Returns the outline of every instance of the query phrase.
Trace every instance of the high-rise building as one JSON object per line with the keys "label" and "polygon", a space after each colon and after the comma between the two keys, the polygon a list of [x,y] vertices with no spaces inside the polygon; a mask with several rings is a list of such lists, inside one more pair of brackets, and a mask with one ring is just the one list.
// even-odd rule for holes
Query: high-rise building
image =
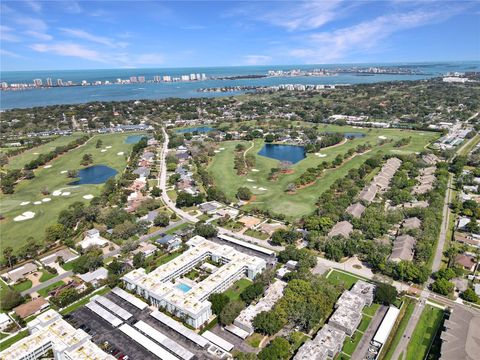
{"label": "high-rise building", "polygon": [[42,80],[40,79],[34,79],[33,81],[34,85],[38,87],[38,86],[42,86]]}
{"label": "high-rise building", "polygon": [[141,83],[145,83],[145,76],[139,76],[138,78],[138,82]]}
{"label": "high-rise building", "polygon": [[137,83],[138,81],[137,77],[135,76],[131,76],[130,78],[130,82],[133,83]]}
{"label": "high-rise building", "polygon": [[196,80],[196,75],[194,74],[190,74],[190,80],[192,81]]}
{"label": "high-rise building", "polygon": [[163,81],[168,82],[172,81],[171,76],[166,75],[164,76],[163,77]]}
{"label": "high-rise building", "polygon": [[57,86],[63,86],[63,82],[62,79],[57,79]]}
{"label": "high-rise building", "polygon": [[206,80],[206,75],[207,74],[203,73],[201,75],[202,80]]}
{"label": "high-rise building", "polygon": [[189,75],[182,75],[181,78],[182,81],[189,81],[190,79]]}
{"label": "high-rise building", "polygon": [[47,86],[51,87],[52,85],[52,79],[51,78],[47,78],[46,80]]}
{"label": "high-rise building", "polygon": [[153,78],[154,82],[160,82],[161,81],[161,77],[159,75],[155,75]]}
{"label": "high-rise building", "polygon": [[5,89],[9,86],[8,85],[6,82],[2,82],[1,84],[1,88],[4,89]]}

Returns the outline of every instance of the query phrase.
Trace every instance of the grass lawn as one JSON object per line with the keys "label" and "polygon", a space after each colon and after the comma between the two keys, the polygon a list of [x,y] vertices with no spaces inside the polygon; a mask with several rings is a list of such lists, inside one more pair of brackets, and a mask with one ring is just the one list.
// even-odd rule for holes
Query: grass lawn
{"label": "grass lawn", "polygon": [[251,229],[249,229],[244,232],[245,235],[254,237],[260,239],[265,240],[269,238],[269,235],[263,232]]}
{"label": "grass lawn", "polygon": [[42,270],[42,274],[40,278],[40,282],[44,282],[58,275],[49,272],[45,270]]}
{"label": "grass lawn", "polygon": [[264,335],[258,333],[254,333],[246,339],[245,340],[249,345],[255,348],[258,348],[260,344],[260,343],[264,337]]}
{"label": "grass lawn", "polygon": [[26,280],[22,282],[17,284],[13,285],[13,287],[16,291],[21,292],[30,289],[32,286],[32,281],[30,280]]}
{"label": "grass lawn", "polygon": [[[254,147],[247,153],[255,154],[256,162],[254,168],[259,171],[252,171],[244,176],[238,176],[233,166],[234,161],[235,147],[238,143],[242,143],[248,148],[251,142],[237,141],[222,142],[223,151],[216,154],[208,168],[214,179],[217,186],[233,201],[238,188],[244,186],[249,188],[256,196],[255,201],[246,206],[246,210],[250,207],[256,207],[284,214],[291,219],[297,219],[304,215],[311,213],[315,208],[315,203],[319,196],[331,186],[337,179],[345,176],[351,168],[357,168],[368,158],[378,153],[409,153],[423,150],[425,145],[438,138],[437,133],[392,129],[356,129],[346,126],[326,125],[320,126],[319,131],[358,132],[365,132],[365,137],[347,141],[345,144],[320,151],[327,157],[321,158],[313,154],[307,154],[306,158],[292,166],[293,174],[283,175],[276,181],[268,181],[268,175],[271,168],[279,166],[279,161],[261,156],[257,154],[264,144],[262,139],[255,140]],[[343,154],[360,144],[369,142],[373,145],[377,144],[379,136],[384,136],[395,141],[408,136],[412,138],[411,143],[400,149],[395,149],[393,143],[389,143],[382,146],[374,146],[372,151],[355,157],[347,161],[338,168],[324,173],[323,177],[313,185],[299,190],[294,194],[285,193],[288,184],[292,182],[308,168],[316,166],[324,161],[330,162],[339,154]],[[268,189],[262,191],[258,188]]]}
{"label": "grass lawn", "polygon": [[48,293],[53,290],[65,284],[63,281],[58,281],[40,290],[38,290],[38,292],[40,295],[40,296],[44,297],[48,296]]}
{"label": "grass lawn", "polygon": [[380,304],[375,303],[371,303],[373,304],[369,306],[364,308],[363,311],[363,313],[372,317],[373,317],[380,306]]}
{"label": "grass lawn", "polygon": [[350,289],[358,280],[366,280],[362,278],[352,274],[341,272],[336,270],[332,270],[328,276],[328,281],[335,285],[342,284],[346,289]]}
{"label": "grass lawn", "polygon": [[427,354],[431,344],[442,322],[444,315],[444,311],[438,308],[427,305],[423,311],[412,335],[412,337],[407,348],[406,360],[424,359]]}
{"label": "grass lawn", "polygon": [[405,306],[405,311],[403,316],[400,321],[395,332],[395,327],[392,332],[392,334],[394,330],[394,336],[392,340],[388,339],[386,347],[382,353],[386,355],[384,355],[383,360],[390,360],[396,354],[395,352],[396,348],[402,337],[406,327],[410,319],[415,307],[416,302],[412,299],[406,298],[404,306]]}
{"label": "grass lawn", "polygon": [[363,335],[363,334],[357,331],[352,335],[352,338],[347,337],[345,341],[343,346],[342,351],[350,356],[352,355],[361,339]]}
{"label": "grass lawn", "polygon": [[359,325],[357,330],[362,331],[360,332],[365,332],[369,325],[372,319],[372,318],[364,314],[363,314],[361,322]]}
{"label": "grass lawn", "polygon": [[16,342],[28,336],[29,334],[28,330],[23,330],[16,335],[0,343],[0,351],[2,351],[6,349],[12,345]]}
{"label": "grass lawn", "polygon": [[183,223],[175,227],[174,227],[167,231],[165,231],[165,234],[169,234],[170,235],[176,233],[176,232],[185,228],[191,225],[189,224],[191,223],[185,222],[187,223]]}
{"label": "grass lawn", "polygon": [[103,288],[93,292],[75,303],[65,308],[61,311],[60,310],[61,315],[66,315],[70,313],[83,306],[91,300],[89,299],[95,295],[104,295],[110,292],[112,290],[108,287],[104,287],[106,288]]}
{"label": "grass lawn", "polygon": [[73,261],[70,261],[61,265],[63,269],[67,271],[71,271],[73,269],[75,262],[75,260],[71,260]]}
{"label": "grass lawn", "polygon": [[225,291],[225,293],[230,299],[231,300],[238,300],[240,296],[240,295],[245,288],[252,284],[252,283],[249,279],[243,278],[234,283],[230,288]]}
{"label": "grass lawn", "polygon": [[[23,180],[15,188],[15,193],[8,195],[0,195],[0,211],[5,217],[1,225],[2,241],[3,247],[10,246],[16,250],[25,244],[26,240],[30,237],[41,243],[44,239],[46,227],[55,223],[59,213],[73,203],[78,201],[87,203],[83,196],[90,194],[98,196],[104,184],[88,184],[77,186],[67,185],[73,180],[68,178],[65,173],[60,172],[72,169],[82,169],[80,162],[83,155],[89,153],[93,155],[93,165],[105,165],[113,168],[119,172],[123,171],[126,164],[126,159],[133,144],[125,144],[125,138],[132,134],[106,134],[93,136],[86,144],[67,153],[52,161],[50,169],[42,167],[35,170],[35,178],[30,180]],[[57,190],[70,191],[70,195],[56,197],[52,195],[44,196],[39,191],[46,187],[51,192]],[[35,212],[35,217],[29,220],[14,222],[13,218],[27,211]],[[102,140],[103,147],[112,146],[104,152],[95,147],[97,140]],[[51,198],[50,202],[43,202],[37,206],[32,204],[36,201],[40,201],[45,198]],[[24,207],[19,204],[28,201],[32,202]],[[117,155],[118,152],[125,152],[122,156]],[[68,137],[69,142],[74,139]]]}

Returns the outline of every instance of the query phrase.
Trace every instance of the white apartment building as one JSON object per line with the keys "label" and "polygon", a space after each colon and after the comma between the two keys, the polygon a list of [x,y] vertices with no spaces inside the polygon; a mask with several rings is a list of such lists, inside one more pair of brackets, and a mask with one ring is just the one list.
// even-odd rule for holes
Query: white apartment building
{"label": "white apartment building", "polygon": [[60,314],[52,310],[48,310],[27,324],[30,335],[15,343],[4,351],[0,352],[0,360],[34,360],[42,358],[46,355],[49,350],[53,351],[55,360],[81,360],[94,359],[115,360],[114,357],[106,353],[94,344],[87,333],[80,329],[76,329],[63,319]]}
{"label": "white apartment building", "polygon": [[[158,308],[163,308],[170,313],[184,320],[190,325],[197,328],[209,320],[212,314],[211,305],[207,298],[212,294],[225,291],[236,281],[244,277],[254,279],[266,266],[265,260],[239,252],[232,247],[215,243],[200,236],[195,236],[186,243],[191,247],[178,257],[147,274],[143,268],[134,270],[125,275],[122,279],[129,290],[134,291],[149,301]],[[181,277],[199,264],[208,259],[224,264],[202,281],[198,283]]]}

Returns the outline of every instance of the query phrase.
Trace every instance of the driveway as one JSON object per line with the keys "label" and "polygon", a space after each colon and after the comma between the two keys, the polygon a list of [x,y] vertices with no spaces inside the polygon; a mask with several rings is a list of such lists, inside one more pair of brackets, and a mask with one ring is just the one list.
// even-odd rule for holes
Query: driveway
{"label": "driveway", "polygon": [[370,343],[373,338],[385,315],[388,309],[387,306],[382,305],[377,311],[363,335],[356,349],[350,358],[353,360],[360,360],[365,359]]}
{"label": "driveway", "polygon": [[65,279],[73,275],[73,271],[68,271],[61,274],[44,282],[30,288],[22,292],[21,293],[22,296],[28,295],[32,293],[37,292],[42,289],[45,288],[54,283]]}

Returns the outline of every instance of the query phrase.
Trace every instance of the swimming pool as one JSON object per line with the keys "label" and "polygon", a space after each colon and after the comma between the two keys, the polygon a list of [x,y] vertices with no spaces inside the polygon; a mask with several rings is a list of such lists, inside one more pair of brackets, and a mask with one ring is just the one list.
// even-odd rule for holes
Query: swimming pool
{"label": "swimming pool", "polygon": [[191,287],[183,283],[180,283],[176,285],[176,289],[177,288],[183,292],[185,293],[191,290]]}

